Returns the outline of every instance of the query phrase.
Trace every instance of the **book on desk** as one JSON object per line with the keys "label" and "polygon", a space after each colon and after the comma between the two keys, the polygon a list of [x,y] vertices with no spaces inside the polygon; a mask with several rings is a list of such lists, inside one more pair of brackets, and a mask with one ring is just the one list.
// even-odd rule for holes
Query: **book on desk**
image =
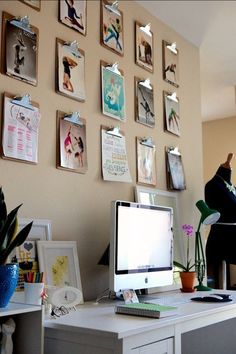
{"label": "book on desk", "polygon": [[115,313],[119,314],[132,315],[145,317],[160,318],[161,318],[178,314],[178,308],[173,306],[148,303],[130,303],[132,304],[127,304],[117,305],[115,308]]}

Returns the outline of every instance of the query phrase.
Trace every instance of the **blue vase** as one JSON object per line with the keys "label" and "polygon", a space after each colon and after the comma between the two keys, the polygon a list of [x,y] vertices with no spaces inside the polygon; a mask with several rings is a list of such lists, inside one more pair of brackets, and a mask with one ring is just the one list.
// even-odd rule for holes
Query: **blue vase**
{"label": "blue vase", "polygon": [[7,264],[5,265],[0,265],[0,308],[3,308],[7,306],[14,292],[17,285],[19,268],[18,264]]}

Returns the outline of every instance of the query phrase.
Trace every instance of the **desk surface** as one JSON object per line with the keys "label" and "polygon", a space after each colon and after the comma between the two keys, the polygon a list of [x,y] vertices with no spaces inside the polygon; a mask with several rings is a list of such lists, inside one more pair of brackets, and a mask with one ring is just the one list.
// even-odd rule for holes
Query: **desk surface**
{"label": "desk surface", "polygon": [[[87,333],[110,337],[114,337],[120,339],[159,328],[163,328],[167,326],[177,325],[181,326],[181,332],[183,333],[187,331],[231,318],[236,317],[236,291],[217,290],[209,292],[183,293],[179,292],[156,294],[156,303],[174,305],[178,307],[179,311],[178,315],[170,316],[165,318],[157,319],[124,315],[118,315],[114,313],[114,309],[117,302],[111,302],[95,304],[91,302],[78,306],[77,311],[72,311],[68,314],[56,319],[47,319],[45,322],[45,327],[55,329],[80,333]],[[195,302],[191,301],[191,297],[198,296],[205,296],[214,292],[232,294],[233,301],[221,303],[211,303]],[[149,297],[154,298],[153,294]]]}

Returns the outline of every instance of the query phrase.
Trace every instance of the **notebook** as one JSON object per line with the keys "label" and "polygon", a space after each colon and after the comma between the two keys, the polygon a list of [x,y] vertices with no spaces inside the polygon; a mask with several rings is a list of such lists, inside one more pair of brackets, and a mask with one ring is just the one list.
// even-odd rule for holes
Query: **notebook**
{"label": "notebook", "polygon": [[178,314],[178,308],[176,307],[171,306],[163,305],[148,303],[130,303],[132,304],[127,304],[117,305],[115,308],[115,313],[120,314],[132,315],[139,316],[157,318],[161,318]]}

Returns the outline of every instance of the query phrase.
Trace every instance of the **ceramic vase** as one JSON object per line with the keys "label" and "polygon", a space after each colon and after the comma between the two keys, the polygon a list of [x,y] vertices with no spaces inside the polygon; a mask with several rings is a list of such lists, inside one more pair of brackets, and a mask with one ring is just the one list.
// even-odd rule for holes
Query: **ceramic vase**
{"label": "ceramic vase", "polygon": [[196,273],[194,272],[181,272],[180,275],[182,286],[181,291],[184,292],[193,292],[195,291],[194,287],[194,283],[196,275]]}
{"label": "ceramic vase", "polygon": [[4,265],[0,265],[0,290],[1,288],[0,295],[0,308],[3,308],[7,306],[14,292],[17,285],[19,268],[17,264],[8,264]]}

